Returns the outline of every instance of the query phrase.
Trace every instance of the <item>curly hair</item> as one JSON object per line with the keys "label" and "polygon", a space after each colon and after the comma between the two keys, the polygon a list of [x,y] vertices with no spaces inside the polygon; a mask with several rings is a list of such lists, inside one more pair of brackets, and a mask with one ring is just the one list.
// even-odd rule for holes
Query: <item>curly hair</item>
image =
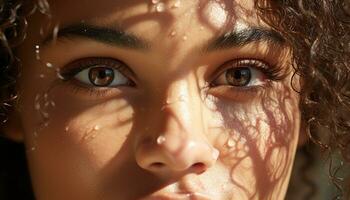
{"label": "curly hair", "polygon": [[[260,18],[283,36],[292,50],[293,67],[295,75],[299,75],[303,81],[300,92],[300,109],[302,113],[302,122],[309,139],[325,152],[329,153],[329,165],[330,169],[329,176],[331,180],[340,192],[335,198],[340,199],[346,199],[350,197],[349,191],[350,185],[346,174],[338,175],[339,167],[334,167],[334,155],[340,154],[341,160],[340,167],[346,168],[350,162],[350,29],[350,0],[254,0]],[[49,16],[47,1],[43,0],[32,1],[24,0],[6,0],[0,2],[0,106],[0,121],[5,123],[9,114],[15,106],[17,96],[15,88],[16,80],[19,74],[20,64],[14,53],[15,48],[25,39],[27,23],[26,18],[37,10]]]}
{"label": "curly hair", "polygon": [[[292,49],[292,57],[296,74],[302,76],[303,84],[300,94],[301,99],[299,104],[302,114],[302,122],[305,123],[307,133],[311,141],[318,145],[325,151],[331,154],[335,154],[340,153],[343,161],[340,165],[345,165],[350,163],[350,67],[350,1],[344,0],[321,0],[317,1],[311,0],[256,0],[256,6],[259,12],[259,16],[272,27],[282,34]],[[337,176],[333,169],[339,168],[333,166],[333,158],[330,157],[330,177],[335,186],[342,192],[335,198],[349,198],[349,191],[343,191],[342,186],[349,189],[349,183],[342,182],[343,178]]]}

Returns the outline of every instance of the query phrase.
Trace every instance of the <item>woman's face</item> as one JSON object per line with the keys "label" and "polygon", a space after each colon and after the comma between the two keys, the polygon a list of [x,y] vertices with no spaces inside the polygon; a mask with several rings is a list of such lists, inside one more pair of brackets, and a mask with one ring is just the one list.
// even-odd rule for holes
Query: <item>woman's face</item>
{"label": "woman's face", "polygon": [[286,42],[275,32],[257,18],[252,1],[208,0],[152,0],[147,1],[85,0],[65,1],[50,1],[52,19],[37,13],[29,18],[28,38],[16,53],[22,61],[22,71],[18,86],[21,99],[18,107],[34,190],[38,200],[104,199],[108,200],[159,199],[213,199],[217,200],[240,199],[283,199],[287,188],[299,133],[300,113],[298,106],[298,96],[291,86],[292,69]]}

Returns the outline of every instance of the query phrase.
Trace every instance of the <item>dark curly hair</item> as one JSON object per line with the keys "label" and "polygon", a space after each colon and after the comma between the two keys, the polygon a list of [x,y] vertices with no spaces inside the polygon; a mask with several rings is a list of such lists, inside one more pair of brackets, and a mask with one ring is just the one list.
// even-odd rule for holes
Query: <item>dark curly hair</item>
{"label": "dark curly hair", "polygon": [[[350,161],[350,26],[350,0],[255,0],[255,4],[259,17],[284,37],[292,51],[294,74],[302,77],[303,82],[300,92],[300,109],[302,113],[302,122],[311,144],[316,144],[322,151],[328,155],[329,165],[329,177],[339,191],[335,199],[349,199],[350,182],[347,174]],[[15,107],[17,96],[15,88],[16,80],[19,74],[20,64],[14,53],[15,49],[25,39],[27,23],[26,17],[38,10],[50,18],[48,6],[46,0],[0,0],[0,109],[0,119],[2,123],[6,122],[8,115]],[[23,154],[18,160],[1,167],[0,174],[0,179],[12,180],[13,186],[21,188],[27,198],[32,198],[28,173],[26,168],[21,170],[27,172],[21,176],[11,176],[18,173],[19,169],[12,166],[25,165],[25,155]],[[0,182],[0,194],[5,187],[4,193],[13,192],[11,196],[13,200],[14,190]],[[0,146],[1,152],[8,151],[9,146],[1,141]],[[304,155],[312,160],[313,155],[305,151]],[[337,154],[341,161],[335,166],[336,162],[334,158]],[[303,198],[310,199],[314,190]],[[309,162],[302,169],[308,168],[313,163]],[[313,186],[313,182],[305,178],[306,182]],[[24,148],[20,147],[18,154],[24,152]]]}

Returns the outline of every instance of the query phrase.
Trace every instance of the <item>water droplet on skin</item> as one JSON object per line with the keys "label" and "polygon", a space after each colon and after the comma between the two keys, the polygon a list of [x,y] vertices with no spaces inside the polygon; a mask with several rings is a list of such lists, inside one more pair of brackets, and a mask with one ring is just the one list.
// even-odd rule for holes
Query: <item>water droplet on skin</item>
{"label": "water droplet on skin", "polygon": [[227,141],[227,146],[230,148],[234,147],[234,146],[236,142],[231,138]]}
{"label": "water droplet on skin", "polygon": [[158,4],[160,1],[161,0],[151,0],[152,4]]}
{"label": "water droplet on skin", "polygon": [[65,80],[65,76],[64,78],[61,73],[58,71],[56,74],[59,79],[64,80]]}
{"label": "water droplet on skin", "polygon": [[187,35],[183,36],[182,40],[183,38],[183,41],[185,41],[189,38],[186,36]]}
{"label": "water droplet on skin", "polygon": [[36,150],[36,147],[30,147],[32,148],[29,150],[34,151]]}
{"label": "water droplet on skin", "polygon": [[39,103],[37,102],[36,101],[34,108],[35,106],[35,110],[40,110],[40,106],[41,107]]}
{"label": "water droplet on skin", "polygon": [[174,37],[176,35],[176,31],[172,31],[170,34],[170,36]]}
{"label": "water droplet on skin", "polygon": [[219,150],[218,151],[215,147],[212,152],[212,158],[215,160],[217,160],[219,156],[220,153]]}
{"label": "water droplet on skin", "polygon": [[49,123],[47,122],[45,122],[44,125],[46,127],[48,127]]}
{"label": "water droplet on skin", "polygon": [[65,129],[66,132],[70,131],[69,130],[69,126],[66,126]]}
{"label": "water droplet on skin", "polygon": [[39,135],[38,134],[35,130],[33,133],[33,134],[35,138]]}
{"label": "water droplet on skin", "polygon": [[45,75],[44,74],[40,74],[39,77],[41,78],[45,78]]}
{"label": "water droplet on skin", "polygon": [[163,136],[159,136],[157,139],[157,144],[159,145],[163,144],[166,140],[167,139]]}
{"label": "water droplet on skin", "polygon": [[40,46],[39,45],[35,45],[35,49],[36,59],[39,60],[40,60]]}
{"label": "water droplet on skin", "polygon": [[96,131],[98,131],[100,128],[100,126],[96,125],[95,125],[93,129]]}
{"label": "water droplet on skin", "polygon": [[156,10],[157,12],[161,12],[165,11],[165,4],[161,2],[156,5]]}
{"label": "water droplet on skin", "polygon": [[51,101],[50,103],[52,107],[55,107],[56,105],[54,101]]}
{"label": "water droplet on skin", "polygon": [[47,61],[46,65],[48,68],[52,68],[53,67],[52,63],[48,62]]}
{"label": "water droplet on skin", "polygon": [[[45,112],[42,112],[43,117],[45,118],[49,118],[49,114]],[[46,125],[45,125],[46,127],[48,126]]]}
{"label": "water droplet on skin", "polygon": [[35,97],[35,101],[38,101],[40,97],[40,94],[37,94]]}
{"label": "water droplet on skin", "polygon": [[45,100],[46,99],[48,98],[48,94],[46,92],[44,95]]}
{"label": "water droplet on skin", "polygon": [[59,25],[56,25],[53,30],[53,37],[52,35],[53,39],[54,44],[56,42],[59,29]]}
{"label": "water droplet on skin", "polygon": [[182,1],[178,0],[173,4],[172,8],[179,8],[181,4],[181,2]]}
{"label": "water droplet on skin", "polygon": [[38,50],[35,51],[36,55],[36,60],[40,60],[40,51]]}
{"label": "water droplet on skin", "polygon": [[50,102],[45,102],[44,106],[47,107],[50,105]]}

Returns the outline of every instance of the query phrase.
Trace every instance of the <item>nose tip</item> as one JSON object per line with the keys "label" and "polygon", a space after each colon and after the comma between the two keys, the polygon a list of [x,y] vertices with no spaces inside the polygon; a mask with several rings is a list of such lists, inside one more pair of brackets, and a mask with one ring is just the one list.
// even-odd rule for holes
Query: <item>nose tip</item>
{"label": "nose tip", "polygon": [[218,151],[207,144],[206,142],[202,141],[187,140],[177,144],[169,140],[162,136],[161,136],[151,145],[145,145],[139,149],[136,155],[136,160],[140,167],[149,171],[156,174],[163,175],[170,175],[174,173],[193,173],[200,174],[204,172],[213,165],[216,161],[218,157]]}

